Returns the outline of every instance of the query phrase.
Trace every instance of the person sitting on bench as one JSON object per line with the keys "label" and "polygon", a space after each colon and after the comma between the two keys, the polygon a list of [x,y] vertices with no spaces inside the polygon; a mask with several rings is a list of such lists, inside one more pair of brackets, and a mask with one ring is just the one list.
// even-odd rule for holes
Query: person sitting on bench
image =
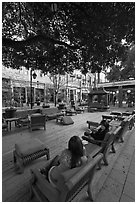
{"label": "person sitting on bench", "polygon": [[66,171],[66,170],[81,166],[81,165],[85,164],[87,160],[85,148],[83,145],[82,141],[78,136],[74,136],[72,137],[71,137],[68,143],[68,148],[62,151],[62,152],[60,156],[58,155],[51,161],[48,172],[48,179],[50,183],[51,183],[53,187],[56,187],[58,181],[62,172]]}
{"label": "person sitting on bench", "polygon": [[88,136],[94,139],[95,140],[104,140],[104,138],[106,134],[109,130],[109,124],[107,120],[102,120],[100,123],[99,127],[96,128],[96,129],[88,131],[89,132],[84,132],[84,135],[87,136]]}

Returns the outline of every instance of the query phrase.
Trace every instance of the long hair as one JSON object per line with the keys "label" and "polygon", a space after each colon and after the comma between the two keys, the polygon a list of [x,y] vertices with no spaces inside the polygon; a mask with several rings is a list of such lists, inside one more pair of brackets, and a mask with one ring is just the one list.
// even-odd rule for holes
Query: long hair
{"label": "long hair", "polygon": [[71,162],[71,168],[75,168],[78,164],[80,161],[81,163],[81,158],[83,155],[83,145],[81,140],[78,136],[74,136],[72,137],[71,137],[68,144],[68,148],[70,151],[72,155]]}

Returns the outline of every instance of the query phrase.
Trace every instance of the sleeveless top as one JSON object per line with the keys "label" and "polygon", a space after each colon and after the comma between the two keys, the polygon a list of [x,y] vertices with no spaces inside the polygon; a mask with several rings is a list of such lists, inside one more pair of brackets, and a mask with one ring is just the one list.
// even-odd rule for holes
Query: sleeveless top
{"label": "sleeveless top", "polygon": [[[67,149],[63,150],[60,156],[59,161],[60,164],[57,166],[52,166],[48,173],[48,177],[49,181],[52,185],[54,187],[56,187],[57,181],[58,178],[61,173],[67,170],[71,169],[71,160],[72,156],[71,152]],[[77,167],[80,166],[81,166],[81,161],[79,161],[76,165]],[[56,171],[56,175],[55,177],[55,173]]]}

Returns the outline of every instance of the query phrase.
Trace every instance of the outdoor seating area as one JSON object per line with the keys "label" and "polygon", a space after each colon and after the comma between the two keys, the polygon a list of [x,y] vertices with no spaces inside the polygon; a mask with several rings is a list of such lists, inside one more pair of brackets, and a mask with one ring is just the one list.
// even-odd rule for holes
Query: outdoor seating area
{"label": "outdoor seating area", "polygon": [[[118,120],[115,118],[109,121],[110,126],[110,130],[105,136],[104,141],[97,140],[93,140],[88,136],[84,135],[84,130],[86,131],[99,130],[100,126],[100,120],[102,119],[102,115],[101,111],[98,115],[95,113],[91,113],[85,112],[82,114],[77,114],[72,116],[73,121],[71,129],[67,126],[61,126],[57,124],[59,122],[52,120],[46,121],[46,128],[44,131],[38,132],[33,131],[33,138],[27,138],[27,135],[32,133],[28,128],[28,132],[24,139],[18,138],[17,141],[13,140],[14,148],[13,152],[12,163],[7,163],[8,160],[6,161],[7,165],[12,164],[14,168],[12,171],[16,173],[12,179],[17,179],[17,175],[23,178],[25,175],[25,179],[21,181],[23,186],[28,185],[26,188],[27,192],[26,191],[27,200],[31,200],[35,199],[42,202],[51,201],[57,202],[58,201],[75,201],[87,185],[88,198],[91,202],[97,199],[99,189],[96,187],[99,185],[102,172],[105,172],[105,168],[111,166],[112,158],[116,156],[120,149],[119,143],[124,145],[126,138],[126,134],[133,129],[134,125],[130,130],[129,125],[134,115],[123,111],[121,115],[128,115],[122,120]],[[80,136],[86,149],[87,154],[88,158],[88,163],[82,167],[78,167],[67,171],[61,174],[61,181],[58,185],[59,190],[54,189],[49,182],[45,175],[41,174],[40,170],[44,168],[45,171],[53,157],[57,155],[62,150],[61,146],[64,142],[64,147],[66,146],[66,142],[69,136],[77,134]],[[40,122],[39,117],[42,116],[40,113],[35,113],[30,117],[34,118],[33,125],[35,127]],[[22,135],[24,130],[26,135],[27,129],[20,129]],[[6,197],[11,195],[6,195],[3,191],[4,195],[3,200],[6,201]],[[16,181],[12,185],[16,190]],[[96,122],[88,120],[93,117]],[[62,116],[60,118],[69,117],[71,116]],[[56,129],[54,131],[50,128],[53,127]],[[41,139],[46,141],[42,143]],[[104,111],[103,115],[107,114]],[[86,122],[89,126],[87,128]],[[31,190],[31,197],[30,194],[30,188]],[[46,116],[44,115],[44,121]],[[42,127],[44,124],[42,121]],[[46,138],[44,137],[46,132]],[[6,139],[8,135],[6,137],[2,137]],[[53,143],[49,142],[53,140]],[[42,136],[39,138],[40,134]],[[83,123],[82,121],[86,121]],[[82,129],[79,127],[83,127]],[[14,139],[14,133],[13,136]]]}
{"label": "outdoor seating area", "polygon": [[7,2],[2,2],[2,43],[1,47],[2,53],[2,202],[135,202],[135,2],[57,2],[44,1],[40,2]]}
{"label": "outdoor seating area", "polygon": [[31,130],[40,127],[44,127],[44,131],[46,128],[46,121],[48,120],[57,119],[57,118],[65,115],[65,112],[60,110],[57,109],[59,108],[53,107],[51,108],[39,108],[23,110],[16,110],[12,116],[13,117],[7,118],[4,111],[3,114],[3,122],[2,120],[3,125],[3,129],[6,129],[11,131],[12,122],[14,122],[16,127],[19,128],[26,126],[30,128]]}

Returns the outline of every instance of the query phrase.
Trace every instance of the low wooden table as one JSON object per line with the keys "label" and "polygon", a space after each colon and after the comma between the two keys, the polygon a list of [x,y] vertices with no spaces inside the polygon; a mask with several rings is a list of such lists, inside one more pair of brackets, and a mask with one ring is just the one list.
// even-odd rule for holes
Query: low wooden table
{"label": "low wooden table", "polygon": [[14,122],[15,122],[15,126],[17,126],[17,121],[18,123],[19,118],[8,118],[4,120],[8,123],[6,124],[9,124],[10,128],[9,128],[11,131],[11,123]]}
{"label": "low wooden table", "polygon": [[24,171],[24,166],[32,161],[44,156],[46,156],[48,161],[50,159],[49,148],[46,147],[44,143],[43,143],[39,140],[35,138],[34,139],[30,138],[32,139],[29,139],[23,143],[20,142],[15,144],[15,150],[13,152],[13,158],[15,169],[17,173],[23,173]]}

